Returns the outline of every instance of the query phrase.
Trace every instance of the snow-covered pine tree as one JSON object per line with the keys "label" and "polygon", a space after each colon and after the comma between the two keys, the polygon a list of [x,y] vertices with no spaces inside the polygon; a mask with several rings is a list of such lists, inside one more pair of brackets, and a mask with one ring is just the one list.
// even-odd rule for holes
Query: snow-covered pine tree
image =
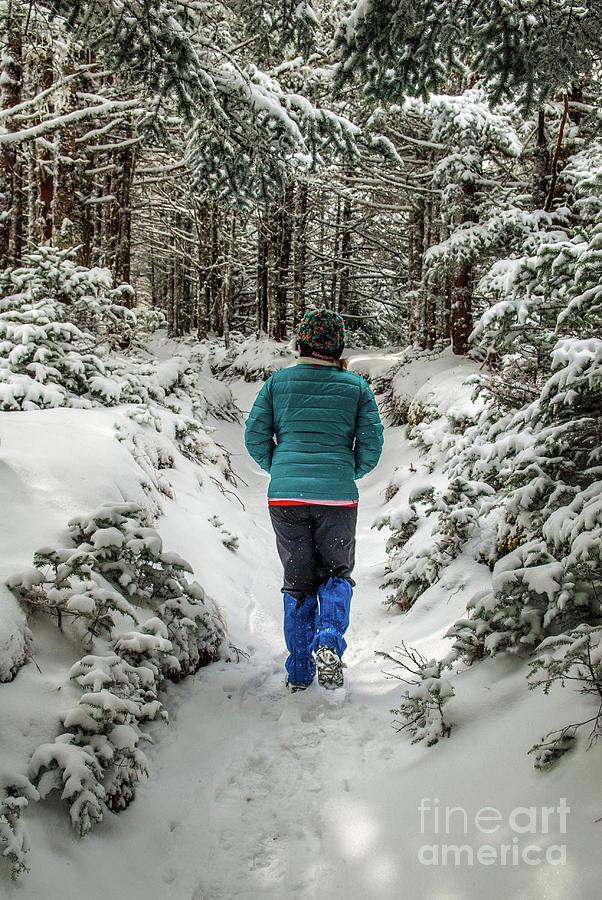
{"label": "snow-covered pine tree", "polygon": [[[152,670],[148,666],[133,667],[116,655],[84,656],[72,669],[71,678],[84,690],[78,705],[63,715],[62,722],[67,731],[58,737],[53,744],[41,745],[36,751],[30,763],[30,772],[43,799],[54,789],[64,785],[62,797],[71,801],[71,816],[74,827],[84,836],[95,822],[102,819],[105,807],[114,812],[125,809],[134,797],[136,784],[140,776],[148,774],[148,762],[139,745],[151,738],[140,729],[144,723],[166,715],[157,697],[157,684]],[[91,752],[99,766],[89,764],[90,782],[71,793],[67,791],[67,783],[72,776],[68,769],[72,762],[82,764]],[[65,746],[70,747],[65,760],[62,756]]]}
{"label": "snow-covered pine tree", "polygon": [[[87,649],[92,650],[101,636],[115,641],[129,659],[141,664],[152,660],[155,665],[158,679],[169,677],[178,680],[216,658],[224,635],[224,627],[215,604],[196,582],[186,579],[192,568],[175,553],[166,553],[156,530],[145,525],[146,512],[132,504],[106,506],[89,515],[77,518],[69,523],[70,547],[36,551],[33,571],[11,578],[9,585],[21,600],[34,608],[56,616],[59,627],[70,626],[83,641]],[[140,627],[140,632],[129,632],[123,637],[124,619]]]}
{"label": "snow-covered pine tree", "polygon": [[39,793],[29,779],[22,775],[4,777],[0,790],[0,846],[3,846],[2,855],[9,862],[12,879],[16,879],[24,872],[28,871],[27,857],[31,844],[29,833],[22,817],[30,802],[37,802],[39,798]]}
{"label": "snow-covered pine tree", "polygon": [[[464,541],[459,528],[478,519],[480,532],[471,544],[471,553],[492,566],[493,591],[476,595],[469,605],[469,616],[457,622],[448,635],[455,641],[451,657],[468,662],[504,651],[535,658],[536,682],[547,688],[555,681],[581,680],[585,694],[599,696],[598,642],[602,610],[602,496],[600,474],[602,447],[602,341],[599,337],[602,295],[599,282],[601,206],[600,149],[594,145],[570,159],[563,172],[566,192],[562,226],[528,236],[523,257],[498,263],[489,276],[506,295],[484,315],[476,331],[484,347],[493,347],[501,353],[501,374],[472,378],[487,401],[476,422],[459,434],[439,429],[439,447],[447,453],[446,473],[460,492],[438,507],[436,532],[447,521],[455,537]],[[569,747],[579,722],[542,741],[538,764],[544,765]],[[424,561],[409,553],[403,563],[409,574]],[[529,394],[515,389],[519,372]],[[598,735],[598,714],[594,713],[594,733]]]}
{"label": "snow-covered pine tree", "polygon": [[[514,257],[500,259],[481,280],[479,289],[493,304],[476,326],[474,336],[485,350],[489,348],[503,358],[504,367],[499,384],[499,393],[505,407],[513,407],[512,393],[502,387],[513,381],[532,389],[538,388],[550,373],[553,349],[560,336],[584,338],[598,336],[602,305],[597,280],[598,276],[602,191],[602,144],[594,140],[586,149],[570,157],[561,171],[565,194],[559,209],[552,214],[536,213],[532,218],[534,229],[526,234]],[[491,378],[489,382],[492,391],[497,382]]]}
{"label": "snow-covered pine tree", "polygon": [[46,799],[55,789],[61,792],[61,798],[69,802],[72,825],[82,837],[97,823],[103,820],[106,810],[117,812],[127,807],[134,797],[139,776],[148,774],[148,760],[139,745],[151,739],[142,729],[144,723],[166,715],[157,697],[157,683],[152,669],[147,666],[133,667],[117,655],[86,655],[72,667],[71,678],[84,690],[78,705],[62,715],[62,724],[67,730],[50,743],[39,745],[30,762],[29,773],[41,799]]}
{"label": "snow-covered pine tree", "polygon": [[[482,432],[482,437],[451,462],[451,471],[468,464],[473,475],[495,483],[497,490],[496,503],[489,504],[490,514],[499,520],[497,545],[499,557],[493,569],[494,595],[477,600],[469,621],[458,629],[461,637],[468,629],[477,634],[485,652],[532,650],[553,630],[564,632],[581,623],[596,624],[600,615],[600,537],[602,533],[602,505],[600,501],[600,434],[602,343],[598,338],[559,340],[553,355],[554,370],[537,399],[518,412],[503,417]],[[466,432],[466,441],[476,437],[477,427]],[[508,552],[510,541],[516,546]]]}
{"label": "snow-covered pine tree", "polygon": [[218,607],[197,582],[187,579],[192,567],[177,554],[164,552],[159,534],[144,524],[147,512],[130,504],[104,506],[91,515],[78,517],[69,523],[71,546],[36,552],[33,569],[9,579],[9,585],[22,602],[58,618],[58,625],[81,639],[88,653],[72,668],[71,677],[84,691],[77,705],[61,718],[65,730],[52,742],[39,746],[31,759],[29,772],[33,785],[26,781],[20,793],[8,791],[0,806],[0,838],[6,845],[17,873],[23,866],[28,841],[18,818],[28,799],[43,799],[57,789],[69,805],[73,826],[82,836],[101,820],[107,810],[120,811],[132,801],[139,778],[148,772],[148,761],[140,746],[150,739],[143,729],[146,722],[166,716],[157,694],[166,679],[178,681],[218,658],[226,630]]}
{"label": "snow-covered pine tree", "polygon": [[[344,117],[312,104],[307,98],[283,89],[276,78],[261,70],[236,47],[244,46],[244,17],[255,12],[255,21],[272,23],[273,46],[283,47],[298,36],[304,45],[316,23],[309,4],[246,4],[244,11],[219,4],[164,3],[160,0],[130,0],[128,17],[121,15],[120,8],[99,0],[89,3],[56,1],[49,5],[53,13],[64,18],[67,27],[112,69],[127,71],[149,99],[150,113],[145,126],[165,138],[171,109],[192,125],[189,135],[187,157],[197,180],[219,197],[230,196],[244,205],[257,198],[263,201],[282,192],[287,175],[320,163],[320,154],[332,145],[338,153],[356,154],[357,129]],[[213,42],[216,28],[220,30],[220,47]]]}
{"label": "snow-covered pine tree", "polygon": [[[462,552],[473,535],[479,523],[477,508],[481,500],[494,494],[493,488],[485,482],[470,481],[460,475],[451,480],[445,490],[428,489],[412,495],[410,507],[394,508],[391,512],[377,520],[376,527],[388,526],[393,532],[385,547],[390,554],[386,574],[381,587],[389,592],[386,603],[406,610],[413,606],[421,594],[438,580],[440,572]],[[418,530],[419,521],[424,528],[413,543],[408,542]]]}
{"label": "snow-covered pine tree", "polygon": [[260,59],[269,60],[278,55],[283,57],[288,49],[293,53],[300,53],[305,61],[316,44],[316,33],[319,27],[319,23],[313,0],[232,0],[231,7],[241,21],[246,39],[252,41]]}
{"label": "snow-covered pine tree", "polygon": [[437,149],[433,150],[431,187],[439,192],[439,216],[442,226],[438,236],[431,234],[422,265],[422,293],[448,293],[448,312],[452,347],[457,354],[466,354],[473,322],[474,284],[497,248],[507,246],[508,237],[519,223],[520,207],[515,198],[516,183],[509,190],[505,184],[508,180],[507,168],[515,164],[522,151],[521,124],[517,109],[510,103],[492,113],[483,89],[470,89],[457,96],[440,95],[431,97],[429,101],[409,100],[403,105],[406,112],[428,123],[429,140]]}
{"label": "snow-covered pine tree", "polygon": [[110,404],[118,399],[122,388],[110,375],[109,367],[105,364],[106,352],[113,344],[131,340],[136,321],[135,316],[122,302],[122,290],[113,288],[111,274],[106,270],[86,268],[75,264],[71,250],[43,247],[25,257],[24,265],[6,270],[0,277],[0,409],[26,409],[65,405],[81,398],[80,405],[90,405],[95,395]]}
{"label": "snow-covered pine tree", "polygon": [[435,745],[442,737],[450,737],[451,725],[445,718],[444,707],[450,698],[454,696],[454,689],[448,677],[442,676],[446,664],[434,659],[429,661],[417,651],[403,644],[392,654],[377,652],[377,656],[384,658],[389,663],[394,663],[394,669],[388,673],[409,685],[403,692],[399,708],[390,711],[402,718],[398,731],[408,730],[412,737],[412,743],[424,740],[428,746]]}
{"label": "snow-covered pine tree", "polygon": [[342,17],[337,36],[341,59],[337,74],[338,85],[343,85],[354,76],[362,79],[371,95],[377,98],[398,101],[409,95],[425,97],[440,90],[451,73],[476,73],[485,79],[493,103],[505,98],[518,99],[527,110],[548,98],[556,91],[593,72],[601,49],[602,11],[598,3],[588,3],[579,7],[561,0],[529,0],[501,3],[490,0],[461,0],[452,4],[441,0],[356,0],[353,8]]}
{"label": "snow-covered pine tree", "polygon": [[[25,257],[24,265],[6,270],[0,277],[0,409],[9,410],[44,408],[56,406],[111,406],[124,401],[132,404],[127,413],[132,420],[149,426],[144,432],[139,428],[125,435],[123,426],[117,437],[132,444],[144,442],[142,454],[133,446],[133,454],[153,483],[160,477],[155,471],[172,463],[176,447],[189,458],[218,465],[222,478],[233,479],[228,453],[216,446],[205,424],[208,414],[235,420],[238,414],[228,388],[218,389],[204,370],[203,356],[175,357],[161,362],[149,361],[148,353],[133,359],[139,323],[144,336],[149,324],[161,324],[162,318],[129,308],[129,285],[114,286],[109,270],[81,266],[74,261],[72,251],[43,246]],[[171,413],[164,423],[160,420],[158,407]],[[133,351],[128,359],[122,352],[126,344]],[[169,494],[165,481],[155,486]],[[165,429],[162,440],[157,433]]]}

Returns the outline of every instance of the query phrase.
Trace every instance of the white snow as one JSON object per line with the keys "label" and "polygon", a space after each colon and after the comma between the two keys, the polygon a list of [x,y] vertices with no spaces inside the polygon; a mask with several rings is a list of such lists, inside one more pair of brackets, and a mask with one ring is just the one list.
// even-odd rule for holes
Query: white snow
{"label": "white snow", "polygon": [[[190,562],[197,578],[223,609],[233,649],[229,656],[168,689],[162,698],[171,722],[150,725],[155,745],[145,750],[150,770],[130,808],[107,817],[84,840],[74,836],[66,809],[57,801],[33,803],[23,816],[31,835],[30,872],[14,885],[3,872],[1,895],[9,900],[104,900],[108,897],[136,900],[310,900],[321,897],[349,900],[416,898],[437,900],[557,900],[598,897],[601,799],[596,775],[600,748],[578,748],[547,776],[536,772],[527,751],[556,721],[570,721],[587,702],[569,688],[553,690],[549,697],[525,690],[525,663],[504,655],[446,676],[457,693],[445,707],[454,726],[451,737],[430,748],[410,741],[392,726],[403,686],[392,665],[375,656],[375,651],[390,652],[403,641],[430,659],[443,657],[451,647],[442,635],[464,613],[468,598],[491,587],[489,569],[461,554],[405,615],[382,607],[386,533],[371,528],[374,519],[390,511],[401,522],[408,520],[408,501],[418,482],[443,484],[436,457],[431,475],[401,427],[388,427],[382,462],[360,484],[358,555],[344,690],[327,694],[314,685],[306,692],[289,696],[284,685],[280,568],[265,502],[267,478],[245,454],[240,423],[216,420],[215,440],[230,451],[238,483],[225,494],[195,461],[180,456],[164,473],[173,494],[161,496],[163,513],[157,524],[166,553]],[[140,483],[141,469],[125,445],[114,439],[114,425],[131,423],[123,407],[108,409],[53,409],[2,414],[0,460],[0,581],[31,567],[34,549],[57,544],[71,518],[89,513],[103,503],[151,503]],[[0,777],[5,778],[40,765],[61,754],[67,766],[66,797],[87,780],[92,762],[80,748],[54,741],[62,717],[90,714],[69,674],[83,649],[49,622],[34,616],[32,657],[10,684],[1,684]],[[430,370],[400,372],[398,390],[440,408],[454,404],[466,412],[468,391],[460,397],[457,388],[475,366],[445,357]],[[94,693],[85,695],[89,703],[115,703],[106,686],[115,676],[109,660],[88,656],[75,669]],[[22,614],[6,587],[0,588],[0,647],[24,626]],[[238,380],[232,385],[241,409],[248,410],[260,384]],[[110,735],[115,747],[134,748],[139,736],[127,726],[116,725]],[[240,540],[237,552],[227,549],[212,517]],[[97,546],[115,546],[119,532],[111,527],[96,533]],[[400,492],[386,504],[383,493],[397,466]],[[128,640],[162,642],[161,635],[136,632]],[[251,360],[247,364],[262,369],[270,362],[263,351]],[[54,777],[49,773],[40,790],[46,794]]]}
{"label": "white snow", "polygon": [[0,584],[0,682],[9,682],[14,674],[26,659],[26,641],[27,627],[24,613],[15,599],[4,584]]}

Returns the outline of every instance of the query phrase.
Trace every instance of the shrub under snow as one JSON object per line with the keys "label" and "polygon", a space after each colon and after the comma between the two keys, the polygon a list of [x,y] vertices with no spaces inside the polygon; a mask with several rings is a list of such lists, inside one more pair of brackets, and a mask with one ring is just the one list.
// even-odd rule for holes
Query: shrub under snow
{"label": "shrub under snow", "polygon": [[[507,295],[485,314],[475,331],[484,348],[502,356],[500,372],[471,377],[483,405],[459,427],[455,417],[434,408],[410,423],[410,433],[418,447],[443,453],[448,487],[411,497],[410,510],[393,510],[378,523],[391,525],[390,601],[407,609],[459,552],[467,552],[492,568],[492,590],[472,597],[466,615],[449,630],[455,647],[447,662],[459,659],[466,663],[505,651],[533,659],[532,684],[545,687],[575,679],[598,704],[602,693],[602,674],[599,663],[602,614],[602,342],[599,335],[602,307],[599,266],[602,243],[602,149],[596,149],[584,161],[578,153],[562,173],[574,191],[571,216],[564,210],[564,225],[527,237],[524,258],[497,264],[484,283]],[[552,732],[534,748],[538,766],[549,765],[572,745],[581,721]],[[599,707],[590,720],[592,739],[601,734]]]}
{"label": "shrub under snow", "polygon": [[34,568],[10,579],[9,585],[23,603],[52,617],[60,627],[81,640],[88,653],[72,668],[71,678],[84,691],[77,705],[62,716],[63,731],[51,742],[41,745],[32,756],[26,788],[17,794],[9,785],[0,806],[0,839],[17,875],[24,867],[29,840],[19,815],[31,799],[45,798],[55,790],[68,803],[74,828],[83,836],[109,811],[124,809],[134,797],[137,781],[149,769],[142,745],[151,739],[144,731],[144,723],[166,715],[157,695],[166,678],[177,681],[217,658],[225,635],[224,624],[216,604],[190,576],[192,567],[174,552],[165,552],[158,532],[146,524],[146,512],[130,504],[104,506],[91,515],[77,517],[69,523],[69,546],[39,550],[34,557]]}

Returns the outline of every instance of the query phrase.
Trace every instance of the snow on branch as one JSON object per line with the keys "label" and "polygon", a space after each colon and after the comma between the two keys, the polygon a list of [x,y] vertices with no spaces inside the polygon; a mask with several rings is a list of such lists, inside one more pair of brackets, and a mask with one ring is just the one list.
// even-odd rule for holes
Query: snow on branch
{"label": "snow on branch", "polygon": [[71,123],[105,114],[117,109],[140,110],[140,103],[139,99],[121,101],[117,100],[108,100],[95,106],[91,106],[69,112],[25,129],[13,132],[6,131],[0,132],[0,145],[18,144],[35,139],[62,128]]}

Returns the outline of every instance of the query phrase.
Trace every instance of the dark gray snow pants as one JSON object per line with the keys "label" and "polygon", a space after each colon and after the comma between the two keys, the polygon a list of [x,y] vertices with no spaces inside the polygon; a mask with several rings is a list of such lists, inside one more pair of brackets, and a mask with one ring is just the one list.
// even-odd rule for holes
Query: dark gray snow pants
{"label": "dark gray snow pants", "polygon": [[318,587],[330,578],[343,578],[354,584],[350,576],[355,562],[355,534],[357,518],[357,507],[312,504],[310,505],[268,506],[275,535],[278,553],[284,569],[283,591],[298,599],[315,595]]}

